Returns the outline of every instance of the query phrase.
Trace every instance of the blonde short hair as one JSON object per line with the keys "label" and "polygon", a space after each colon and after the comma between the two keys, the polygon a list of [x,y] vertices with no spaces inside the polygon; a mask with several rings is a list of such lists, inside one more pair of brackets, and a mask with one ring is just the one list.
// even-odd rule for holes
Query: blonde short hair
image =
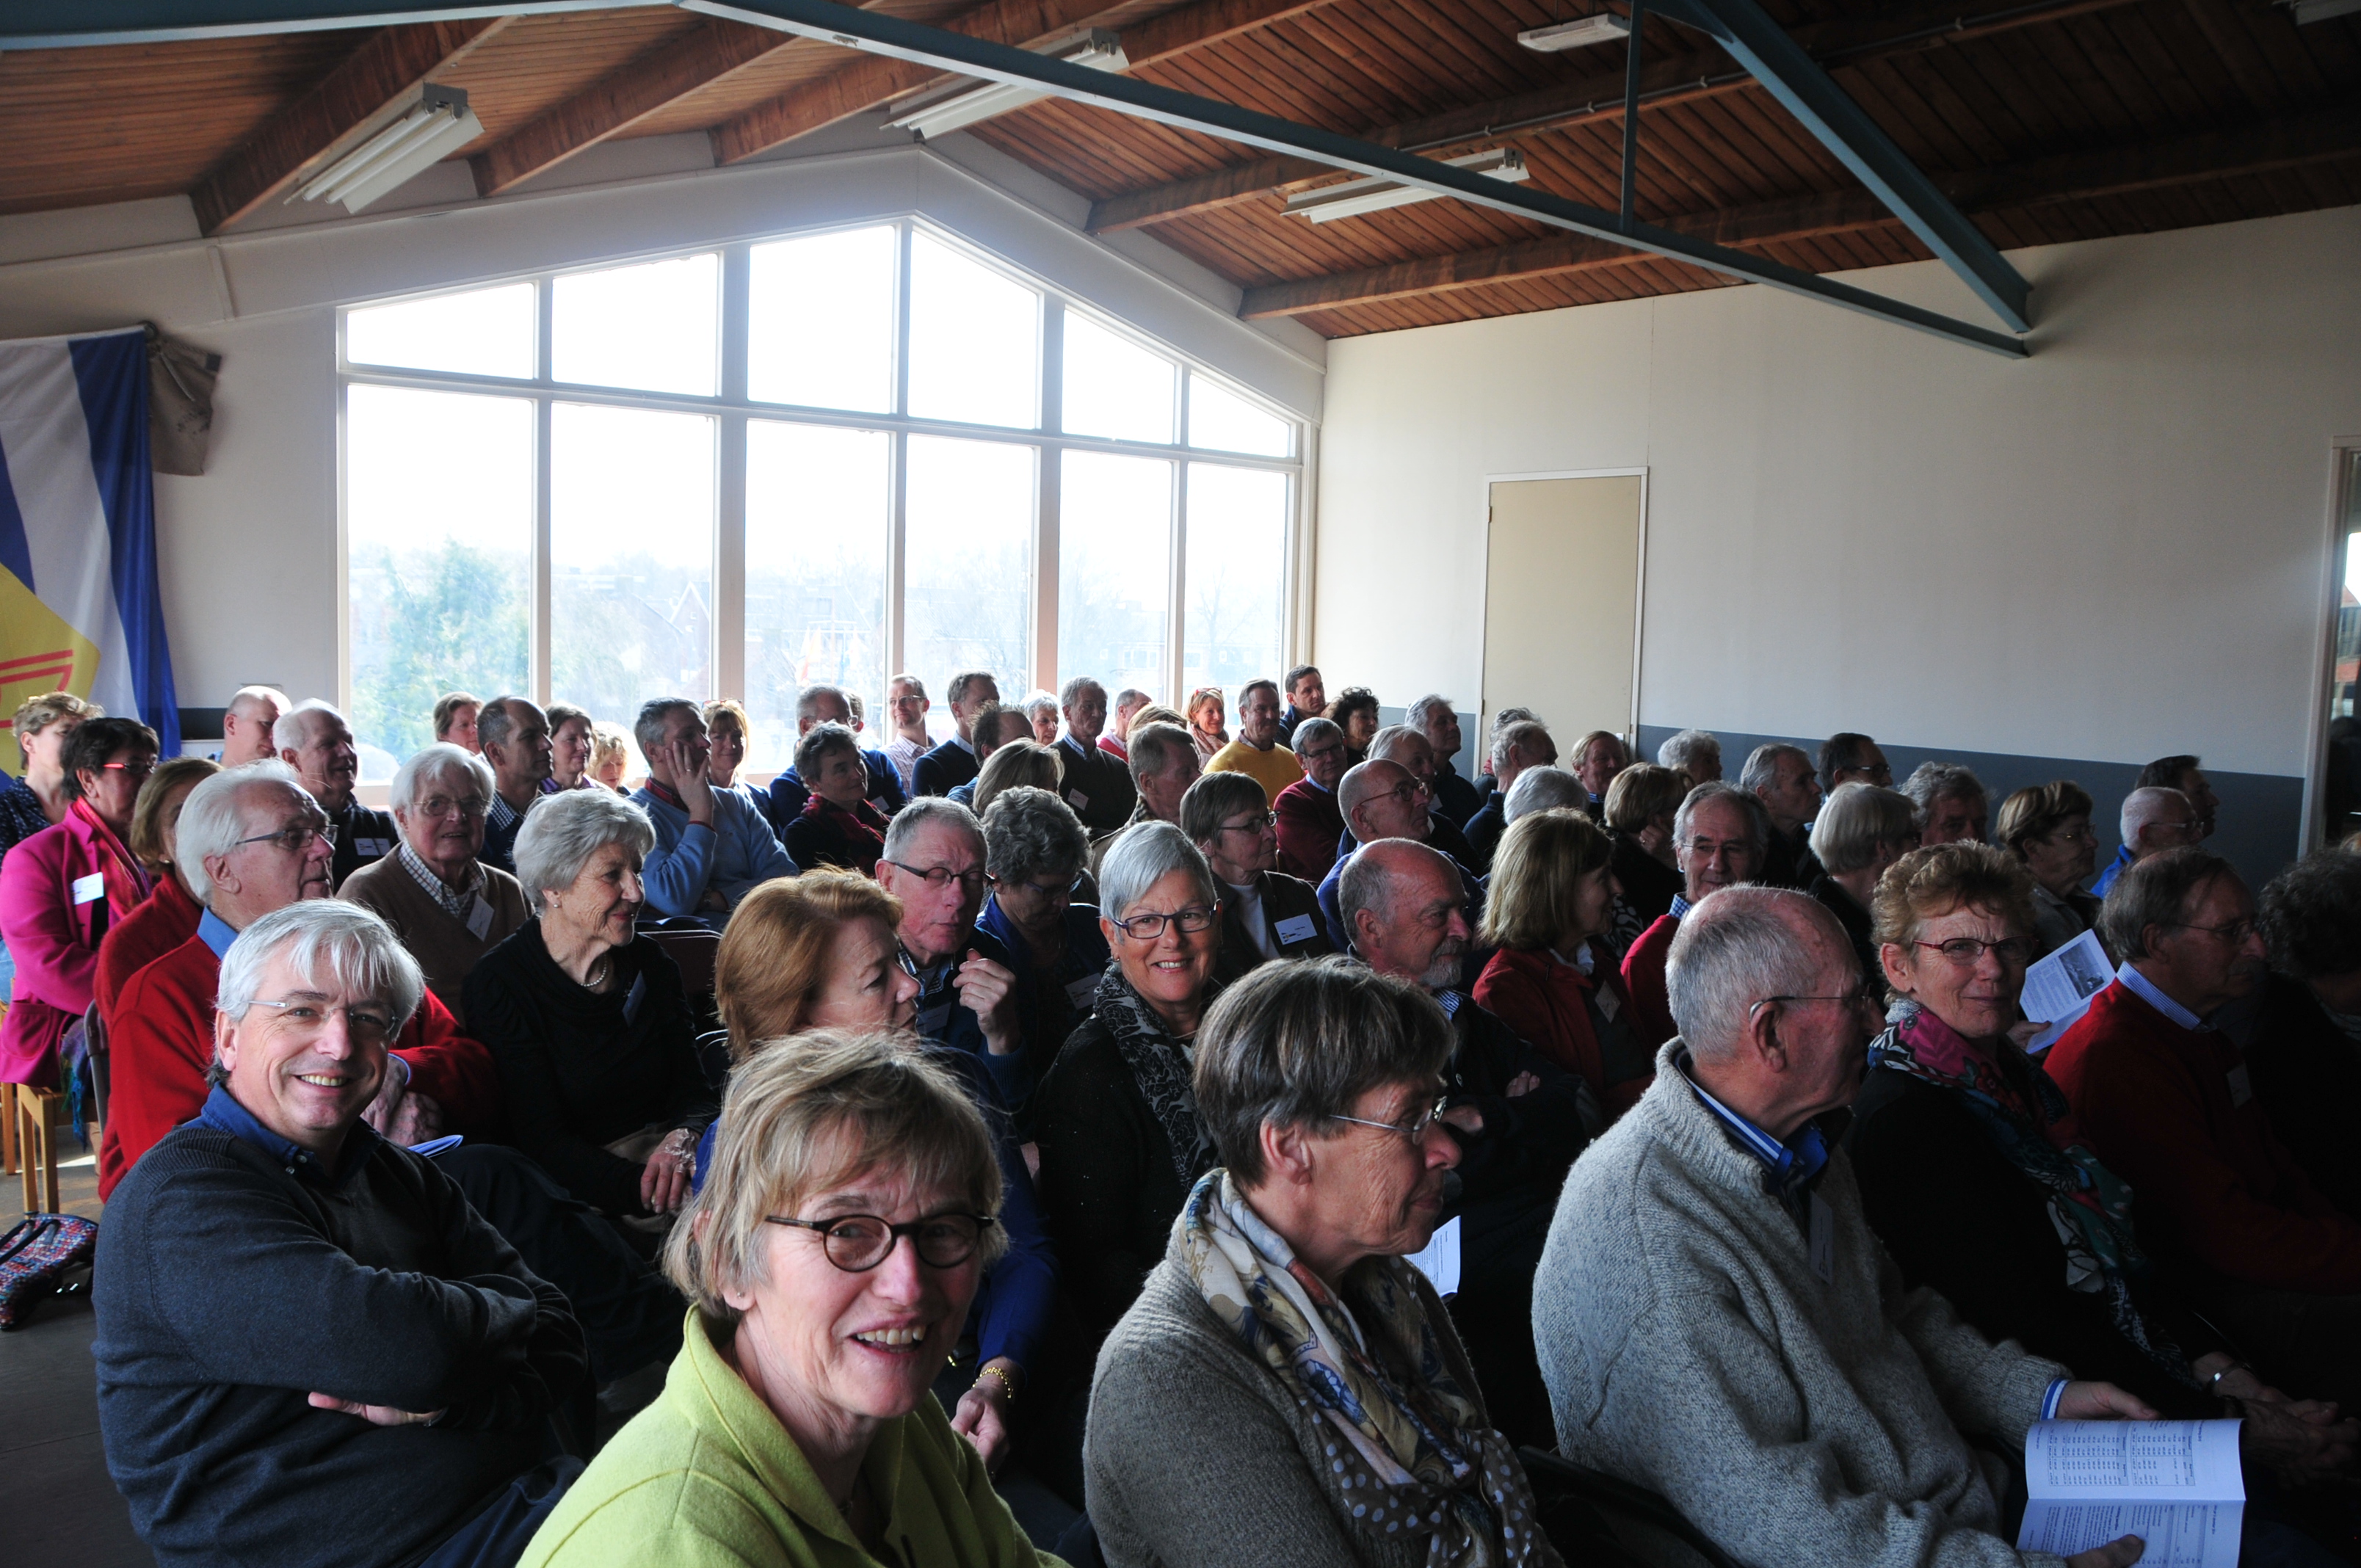
{"label": "blonde short hair", "polygon": [[35,696],[26,700],[14,714],[13,724],[24,765],[29,766],[30,755],[27,741],[55,722],[70,719],[77,724],[86,718],[104,716],[103,708],[68,692],[58,691]]}
{"label": "blonde short hair", "polygon": [[1576,886],[1580,878],[1609,862],[1612,845],[1606,833],[1583,812],[1568,807],[1555,807],[1519,817],[1504,833],[1496,850],[1478,939],[1486,945],[1527,951],[1543,948],[1559,940],[1576,922]]}
{"label": "blonde short hair", "polygon": [[877,920],[891,938],[903,916],[901,902],[875,883],[842,867],[823,867],[797,877],[773,879],[749,893],[733,913],[717,952],[715,980],[718,1009],[727,1031],[731,1062],[743,1062],[761,1044],[794,1034],[803,1023],[812,998],[826,981],[837,930],[859,919]]}
{"label": "blonde short hair", "polygon": [[[951,1072],[930,1059],[922,1042],[906,1032],[825,1030],[796,1036],[790,1047],[760,1052],[731,1073],[701,1190],[666,1239],[662,1263],[669,1278],[716,1326],[733,1327],[739,1316],[725,1292],[746,1289],[764,1272],[772,1214],[792,1215],[811,1197],[872,1169],[905,1174],[914,1188],[955,1195],[979,1214],[998,1216],[1004,1189],[986,1122]],[[976,1256],[986,1270],[1006,1247],[1005,1233],[996,1225],[987,1228]]]}
{"label": "blonde short hair", "polygon": [[994,798],[1010,788],[1026,787],[1042,789],[1055,795],[1061,785],[1063,763],[1056,749],[1029,740],[1005,742],[994,749],[981,767],[970,807],[980,818]]}
{"label": "blonde short hair", "polygon": [[594,773],[611,762],[624,762],[628,766],[629,740],[623,729],[610,723],[594,721],[592,731],[593,752],[590,771]]}
{"label": "blonde short hair", "polygon": [[222,770],[219,763],[199,757],[176,757],[161,763],[140,788],[136,798],[127,844],[137,861],[153,872],[163,872],[171,867],[171,858],[163,849],[163,809],[166,799],[184,784],[192,784]]}
{"label": "blonde short hair", "polygon": [[702,716],[709,734],[723,718],[727,718],[734,723],[741,738],[751,738],[751,724],[744,707],[735,699],[722,698],[708,703],[704,707]]}
{"label": "blonde short hair", "polygon": [[1676,813],[1691,787],[1685,773],[1656,763],[1636,763],[1620,771],[1610,784],[1604,799],[1604,815],[1607,825],[1621,832],[1640,832],[1657,816]]}

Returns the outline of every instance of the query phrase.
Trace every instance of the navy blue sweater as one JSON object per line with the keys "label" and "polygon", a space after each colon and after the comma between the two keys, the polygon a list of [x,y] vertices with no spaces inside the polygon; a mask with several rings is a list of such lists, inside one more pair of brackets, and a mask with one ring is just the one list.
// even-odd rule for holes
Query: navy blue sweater
{"label": "navy blue sweater", "polygon": [[[210,1102],[206,1117],[177,1128],[142,1159],[109,1201],[93,1273],[98,1396],[107,1464],[140,1535],[163,1564],[301,1565],[314,1568],[408,1563],[426,1554],[511,1480],[554,1453],[548,1413],[588,1376],[584,1339],[561,1293],[533,1275],[434,1165],[356,1124],[336,1173],[227,1130]],[[434,1424],[384,1427],[307,1403],[310,1392],[442,1416]]]}

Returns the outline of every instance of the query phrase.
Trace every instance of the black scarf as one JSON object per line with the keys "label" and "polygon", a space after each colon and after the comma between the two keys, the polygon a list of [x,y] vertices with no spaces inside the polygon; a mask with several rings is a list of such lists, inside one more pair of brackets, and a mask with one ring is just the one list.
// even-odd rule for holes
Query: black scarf
{"label": "black scarf", "polygon": [[[1108,1028],[1126,1064],[1168,1138],[1176,1172],[1184,1190],[1218,1162],[1218,1156],[1202,1128],[1193,1095],[1190,1058],[1159,1017],[1124,977],[1118,963],[1110,961],[1096,989],[1094,1003],[1096,1018]],[[1205,1001],[1210,1003],[1218,988],[1209,980]]]}

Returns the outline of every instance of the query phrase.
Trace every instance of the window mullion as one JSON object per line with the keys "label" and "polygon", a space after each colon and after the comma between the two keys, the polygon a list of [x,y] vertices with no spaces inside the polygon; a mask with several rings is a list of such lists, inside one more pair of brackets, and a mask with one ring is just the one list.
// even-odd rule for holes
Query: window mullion
{"label": "window mullion", "polygon": [[[1062,481],[1062,452],[1045,445],[1037,448],[1037,504],[1032,576],[1033,616],[1032,662],[1035,685],[1055,691],[1061,677],[1058,655]],[[1064,305],[1056,296],[1047,296],[1043,301],[1040,347],[1040,426],[1047,433],[1062,431]]]}
{"label": "window mullion", "polygon": [[748,699],[746,662],[747,460],[748,422],[744,413],[733,411],[746,400],[749,354],[751,248],[740,244],[721,249],[720,389],[723,401],[733,410],[719,416],[713,564],[712,696]]}
{"label": "window mullion", "polygon": [[[554,699],[553,637],[553,400],[545,390],[535,398],[534,514],[532,553],[530,680],[537,700],[545,707]],[[536,280],[536,381],[544,389],[553,385],[554,278],[545,276]]]}

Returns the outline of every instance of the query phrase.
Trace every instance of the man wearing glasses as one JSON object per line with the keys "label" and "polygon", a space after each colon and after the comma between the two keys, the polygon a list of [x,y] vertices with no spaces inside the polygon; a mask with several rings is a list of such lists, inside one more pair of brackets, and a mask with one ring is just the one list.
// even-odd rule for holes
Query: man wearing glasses
{"label": "man wearing glasses", "polygon": [[[1367,846],[1387,839],[1400,839],[1428,844],[1434,826],[1428,789],[1399,762],[1375,759],[1350,769],[1337,784],[1336,795],[1353,847],[1337,861],[1317,888],[1319,902],[1332,930],[1343,933],[1349,943],[1354,934],[1340,907],[1338,889],[1345,872]],[[1445,857],[1457,870],[1466,900],[1470,927],[1482,920],[1483,887],[1465,867]],[[1471,981],[1481,962],[1467,970],[1466,978]]]}
{"label": "man wearing glasses", "polygon": [[2047,1054],[2043,1064],[2071,1102],[2084,1142],[2136,1191],[2145,1235],[2155,1225],[2154,1254],[2181,1293],[2251,1354],[2265,1382],[2317,1390],[2349,1412],[2361,1405],[2361,1223],[2322,1193],[2274,1133],[2242,1053],[2213,1017],[2264,983],[2268,965],[2251,894],[2226,861],[2191,846],[2146,856],[2119,876],[2100,914],[2101,934],[2123,959],[2114,979]]}
{"label": "man wearing glasses", "polygon": [[[1999,1500],[2007,1465],[1973,1449],[1964,1432],[2011,1448],[2040,1419],[2152,1418],[2156,1413],[2111,1384],[2074,1381],[2068,1368],[1987,1341],[1931,1291],[1908,1291],[1866,1221],[1851,1165],[1822,1121],[1850,1104],[1861,1087],[1877,1008],[1843,929],[1822,905],[1793,891],[1738,886],[1706,897],[1683,918],[1666,966],[1671,1011],[1682,1033],[1662,1048],[1649,1091],[1578,1161],[1561,1198],[1534,1287],[1534,1332],[1565,1456],[1656,1491],[1730,1557],[1747,1563],[2017,1563]],[[2142,1543],[2127,1537],[2068,1560],[2070,1568],[2117,1568],[2138,1560]]]}
{"label": "man wearing glasses", "polygon": [[1025,1046],[1016,1025],[1016,976],[1012,959],[1000,940],[975,924],[984,898],[986,859],[983,830],[966,807],[934,796],[919,796],[894,817],[875,874],[880,885],[902,903],[903,916],[897,937],[902,968],[920,982],[916,1026],[924,1038],[983,1056],[998,1080],[1011,1072]]}
{"label": "man wearing glasses", "polygon": [[[165,1561],[302,1562],[315,1565],[511,1563],[582,1465],[561,1453],[553,1417],[586,1400],[585,1336],[559,1288],[537,1276],[436,1164],[379,1135],[365,1117],[395,1069],[388,1048],[425,993],[418,970],[381,920],[357,906],[314,899],[257,919],[219,970],[219,1020],[205,1032],[215,1085],[122,1184],[109,1204],[94,1281],[95,1360],[107,1464],[143,1540]],[[290,854],[279,880],[324,881],[325,845],[313,838]]]}

